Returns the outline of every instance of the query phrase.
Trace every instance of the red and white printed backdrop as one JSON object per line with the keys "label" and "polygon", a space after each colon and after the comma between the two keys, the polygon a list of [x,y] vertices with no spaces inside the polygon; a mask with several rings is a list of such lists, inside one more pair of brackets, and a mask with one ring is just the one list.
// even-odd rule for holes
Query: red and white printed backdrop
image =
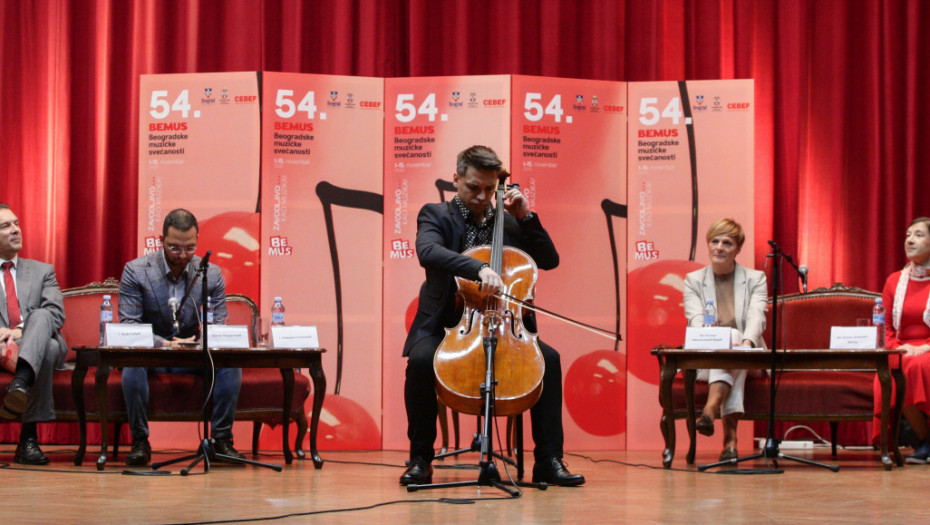
{"label": "red and white printed backdrop", "polygon": [[[731,217],[741,224],[747,238],[737,261],[753,268],[753,84],[751,80],[639,83],[629,83],[629,105],[630,109],[628,169],[629,179],[628,199],[631,203],[628,244],[628,327],[628,404],[628,449],[662,449],[662,437],[658,427],[660,415],[657,404],[659,379],[657,362],[649,350],[657,344],[681,345],[686,325],[683,308],[683,288],[685,274],[708,264],[705,234],[710,223],[722,217]],[[698,444],[719,449],[719,438],[701,439]],[[741,440],[750,441],[752,434],[750,425],[741,425]],[[687,446],[686,440],[679,440],[680,446]]]}
{"label": "red and white printed backdrop", "polygon": [[[705,265],[703,230],[714,219],[731,215],[744,225],[752,247],[752,81],[628,83],[517,76],[440,77],[384,79],[264,72],[262,88],[261,157],[261,235],[226,235],[232,239],[259,238],[253,251],[261,261],[261,295],[263,330],[267,330],[271,297],[283,296],[289,324],[316,325],[327,354],[324,360],[328,384],[319,443],[323,449],[407,448],[403,395],[404,360],[400,353],[424,274],[415,257],[416,215],[422,204],[451,199],[450,183],[458,151],[474,144],[490,145],[505,161],[560,250],[561,264],[555,271],[541,272],[536,294],[539,305],[609,330],[618,329],[630,343],[607,339],[539,315],[540,336],[562,353],[567,449],[658,448],[657,366],[648,351],[654,343],[682,339],[681,284],[685,271]],[[168,188],[162,173],[158,189],[140,190],[140,198],[158,194],[160,207],[140,208],[140,231],[151,217],[179,205],[196,211],[228,190],[244,203],[256,203],[225,175],[256,161],[231,162],[248,147],[230,147],[228,130],[260,129],[258,123],[229,114],[212,137],[211,167],[230,167],[185,173],[184,185]],[[172,84],[167,94],[144,92],[142,112],[159,110],[177,118],[203,79]],[[695,153],[692,157],[681,88],[688,90]],[[187,139],[185,163],[160,163],[157,169],[193,165],[193,140]],[[692,164],[695,168],[699,212],[692,232]],[[224,94],[248,107],[258,94],[234,95],[226,81]],[[265,432],[262,445],[277,445],[278,432]],[[145,158],[139,182],[154,179]],[[752,265],[751,247],[739,256],[742,263]],[[472,429],[466,424],[461,436],[467,441]],[[186,119],[197,118],[192,104]],[[188,98],[177,101],[185,85]],[[627,265],[631,274],[627,301]],[[185,125],[199,130],[200,121]]]}
{"label": "red and white printed backdrop", "polygon": [[[258,76],[255,72],[163,75],[142,75],[140,81],[138,256],[160,249],[159,237],[165,215],[175,208],[187,208],[197,217],[199,225],[198,256],[212,249],[211,261],[221,267],[228,292],[245,294],[257,299],[259,287],[259,216],[258,212],[260,143],[260,120]],[[153,423],[152,439],[165,446],[178,446],[197,441],[195,426],[175,423]],[[247,436],[247,427],[237,423],[236,431]]]}
{"label": "red and white printed backdrop", "polygon": [[[382,182],[382,157],[383,79],[375,78],[264,72],[262,86],[262,231],[261,304],[263,330],[267,333],[273,297],[281,296],[286,309],[286,324],[315,325],[326,354],[323,361],[328,386],[317,444],[324,449],[376,449],[381,447],[381,338],[382,274],[381,270]],[[263,432],[262,447],[274,447],[281,441],[278,430]],[[312,394],[305,408],[312,407]]]}
{"label": "red and white printed backdrop", "polygon": [[[401,356],[408,327],[415,312],[418,293],[425,276],[415,255],[416,221],[419,210],[424,204],[451,199],[455,193],[441,190],[436,181],[451,182],[457,153],[476,143],[493,148],[502,159],[509,159],[510,76],[472,76],[385,79],[384,166],[385,216],[384,227],[384,266],[383,405],[384,449],[408,449],[403,390],[406,362]],[[463,417],[464,434],[469,437],[473,426]]]}
{"label": "red and white printed backdrop", "polygon": [[[626,166],[626,83],[614,82],[517,76],[513,77],[513,103],[511,130],[512,174],[555,243],[560,255],[560,266],[550,272],[541,271],[537,287],[536,304],[594,326],[625,333],[625,323],[616,324],[625,312]],[[567,444],[574,449],[624,448],[626,427],[626,345],[539,314],[537,318],[540,338],[558,350],[561,356],[564,401],[563,422]],[[613,265],[616,251],[618,266]]]}
{"label": "red and white printed backdrop", "polygon": [[228,291],[258,297],[259,235],[258,215],[260,122],[257,73],[252,72],[167,75],[142,75],[140,82],[139,220],[138,255],[160,249],[158,241],[165,215],[174,208],[187,208],[198,218],[200,233],[197,254],[202,256],[208,249],[213,251],[212,261],[221,266]]}

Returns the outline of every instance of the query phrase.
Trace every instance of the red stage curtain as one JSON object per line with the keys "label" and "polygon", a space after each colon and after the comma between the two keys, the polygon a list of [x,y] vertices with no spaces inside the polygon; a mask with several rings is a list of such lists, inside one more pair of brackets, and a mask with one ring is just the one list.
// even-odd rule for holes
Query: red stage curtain
{"label": "red stage curtain", "polygon": [[919,117],[918,92],[928,79],[930,5],[919,0],[870,2],[781,0],[533,1],[408,0],[304,1],[282,0],[173,1],[170,8],[156,0],[0,1],[2,81],[0,88],[0,163],[0,200],[13,206],[26,230],[25,256],[53,262],[65,287],[119,275],[123,264],[135,255],[138,77],[144,73],[263,70],[390,77],[477,74],[521,74],[632,81],[749,78],[756,80],[756,264],[762,267],[770,238],[810,267],[812,285],[828,285],[836,281],[878,290],[886,276],[903,264],[902,233],[910,217],[930,214],[928,170],[927,121]]}
{"label": "red stage curtain", "polygon": [[886,276],[903,265],[902,236],[910,217],[930,214],[930,157],[928,120],[920,117],[919,92],[930,81],[930,2],[915,0],[848,1],[842,0],[536,0],[228,0],[221,2],[186,0],[0,0],[0,164],[0,200],[14,206],[25,232],[24,256],[54,263],[63,287],[120,275],[123,264],[135,256],[137,192],[139,74],[261,70],[390,77],[440,75],[519,74],[629,81],[754,78],[756,83],[756,263],[762,267],[770,238],[811,268],[812,286],[841,282],[878,291]]}

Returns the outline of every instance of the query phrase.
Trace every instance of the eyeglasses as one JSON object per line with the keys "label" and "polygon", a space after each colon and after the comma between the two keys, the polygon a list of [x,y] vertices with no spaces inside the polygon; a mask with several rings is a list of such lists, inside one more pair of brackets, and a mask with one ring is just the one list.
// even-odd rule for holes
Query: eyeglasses
{"label": "eyeglasses", "polygon": [[166,244],[165,246],[168,251],[175,254],[180,254],[181,252],[185,252],[189,254],[193,254],[196,250],[197,246],[196,245],[184,246],[179,246],[171,244]]}

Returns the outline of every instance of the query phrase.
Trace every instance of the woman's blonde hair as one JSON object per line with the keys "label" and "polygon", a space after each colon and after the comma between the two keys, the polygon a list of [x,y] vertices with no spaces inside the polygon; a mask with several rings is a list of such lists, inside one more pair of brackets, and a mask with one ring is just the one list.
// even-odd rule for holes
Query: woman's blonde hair
{"label": "woman's blonde hair", "polygon": [[731,218],[722,218],[711,224],[707,232],[706,239],[708,243],[715,237],[722,235],[728,236],[734,240],[740,250],[745,240],[745,235],[741,226]]}

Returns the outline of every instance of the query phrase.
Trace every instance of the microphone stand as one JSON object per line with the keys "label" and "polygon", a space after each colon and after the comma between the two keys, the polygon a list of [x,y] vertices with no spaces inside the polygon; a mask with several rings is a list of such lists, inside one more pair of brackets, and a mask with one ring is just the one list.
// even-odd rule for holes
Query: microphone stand
{"label": "microphone stand", "polygon": [[774,438],[775,419],[776,375],[778,339],[777,341],[778,326],[780,263],[782,259],[788,262],[797,273],[799,269],[794,263],[790,255],[783,252],[774,241],[768,240],[773,251],[766,256],[773,259],[772,280],[773,284],[772,303],[771,351],[772,359],[771,363],[769,400],[770,404],[766,442],[762,452],[744,457],[698,466],[699,471],[725,465],[735,465],[744,461],[762,458],[771,461],[774,468],[732,471],[736,473],[769,474],[779,474],[785,471],[778,468],[777,460],[784,459],[828,469],[834,472],[839,472],[839,467],[783,454],[780,450],[780,440]]}
{"label": "microphone stand", "polygon": [[[227,463],[248,464],[268,468],[281,473],[283,466],[269,464],[215,453],[213,449],[213,441],[209,438],[210,416],[208,409],[213,405],[209,401],[215,379],[215,374],[211,375],[209,387],[207,381],[207,373],[213,369],[208,343],[207,306],[207,299],[209,295],[208,278],[208,261],[212,251],[208,250],[195,272],[202,277],[201,308],[201,347],[203,358],[203,408],[202,415],[203,437],[195,453],[163,462],[152,463],[151,469],[157,470],[165,466],[189,460],[193,461],[179,472],[183,476],[187,476],[194,467],[203,460],[205,474],[209,472],[211,459],[218,459]],[[185,297],[189,296],[193,283]]]}

